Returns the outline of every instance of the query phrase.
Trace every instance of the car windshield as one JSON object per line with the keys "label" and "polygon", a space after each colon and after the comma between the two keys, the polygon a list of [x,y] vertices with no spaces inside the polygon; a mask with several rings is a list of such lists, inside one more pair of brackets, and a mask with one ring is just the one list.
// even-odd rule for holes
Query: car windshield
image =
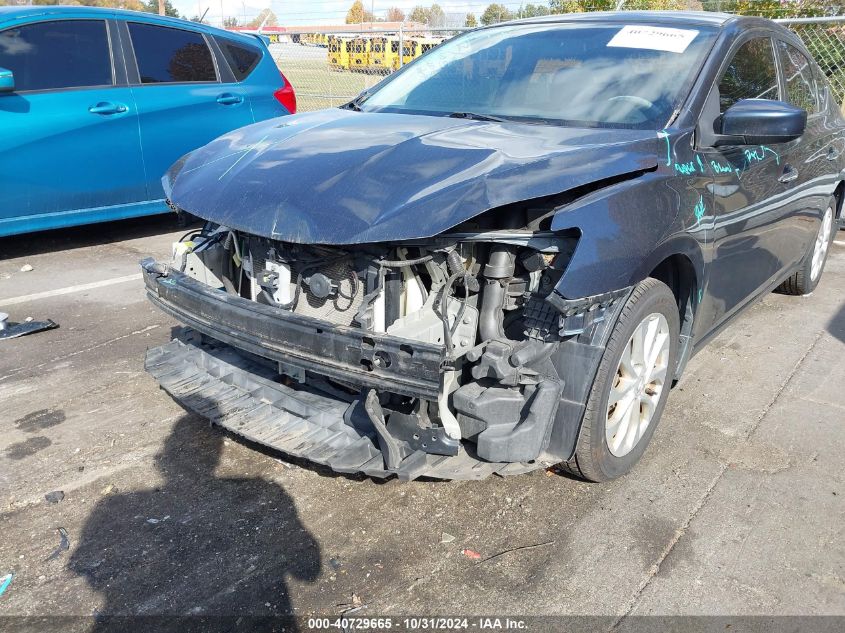
{"label": "car windshield", "polygon": [[647,25],[603,24],[522,24],[473,31],[442,44],[395,75],[356,104],[363,110],[480,118],[494,118],[576,126],[662,129],[680,106],[717,32],[702,26],[681,29]]}

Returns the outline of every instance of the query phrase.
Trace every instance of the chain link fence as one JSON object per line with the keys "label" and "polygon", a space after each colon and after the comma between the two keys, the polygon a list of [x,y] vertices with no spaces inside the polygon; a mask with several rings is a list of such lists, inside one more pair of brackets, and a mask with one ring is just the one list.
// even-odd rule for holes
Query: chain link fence
{"label": "chain link fence", "polygon": [[[277,64],[296,89],[299,111],[310,111],[341,105],[433,47],[467,29],[434,29],[421,25],[404,25],[397,29],[360,28],[353,25],[346,28],[327,31],[281,29],[266,34],[271,39],[270,50]],[[838,103],[845,101],[845,17],[803,18],[777,20],[797,32],[829,80]]]}
{"label": "chain link fence", "polygon": [[837,102],[842,105],[845,100],[845,17],[833,18],[810,18],[777,20],[798,34],[828,79]]}
{"label": "chain link fence", "polygon": [[309,111],[336,106],[346,102],[427,51],[466,29],[433,29],[423,26],[411,26],[394,29],[356,29],[354,25],[344,30],[321,31],[286,31],[275,33],[266,33],[271,39],[270,50],[277,64],[296,90],[298,111]]}

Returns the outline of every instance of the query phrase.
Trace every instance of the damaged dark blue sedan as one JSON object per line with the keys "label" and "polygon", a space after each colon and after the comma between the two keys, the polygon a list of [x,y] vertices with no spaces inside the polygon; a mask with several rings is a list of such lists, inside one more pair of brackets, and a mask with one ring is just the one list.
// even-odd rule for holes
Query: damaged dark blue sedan
{"label": "damaged dark blue sedan", "polygon": [[361,472],[377,477],[464,479],[520,473],[559,463],[586,480],[603,481],[625,474],[642,456],[661,417],[670,389],[693,354],[756,299],[775,289],[794,295],[810,294],[819,281],[842,204],[845,125],[823,75],[795,34],[765,19],[676,12],[565,15],[493,26],[461,35],[433,50],[341,108],[286,117],[237,130],[182,158],[163,179],[172,207],[205,219],[205,226],[174,246],[174,263],[142,262],[149,299],[188,326],[181,337],[147,353],[146,368],[180,402],[236,434],[342,472]]}

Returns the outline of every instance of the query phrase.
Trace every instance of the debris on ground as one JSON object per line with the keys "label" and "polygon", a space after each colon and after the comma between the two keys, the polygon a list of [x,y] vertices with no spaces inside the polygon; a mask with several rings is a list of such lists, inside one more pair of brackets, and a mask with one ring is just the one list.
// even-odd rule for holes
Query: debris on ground
{"label": "debris on ground", "polygon": [[330,558],[329,561],[330,565],[333,569],[337,571],[338,570],[342,567],[342,564],[338,559],[334,558]]}
{"label": "debris on ground", "polygon": [[553,545],[556,541],[553,540],[540,543],[515,547],[507,549],[490,556],[482,561],[480,562],[486,562],[507,554],[519,551],[529,550]]}
{"label": "debris on ground", "polygon": [[114,484],[108,484],[108,485],[104,487],[101,491],[101,495],[105,496],[115,492],[116,488],[115,488]]}
{"label": "debris on ground", "polygon": [[57,504],[62,501],[65,497],[64,491],[58,490],[56,491],[52,491],[46,494],[45,493],[45,498],[48,503],[53,504]]}
{"label": "debris on ground", "polygon": [[10,573],[0,578],[0,596],[2,596],[10,585],[14,576],[14,573]]}
{"label": "debris on ground", "polygon": [[147,519],[146,522],[150,524],[157,524],[165,521],[169,519],[171,515],[166,515],[160,519],[153,517]]}
{"label": "debris on ground", "polygon": [[362,602],[359,596],[358,596],[353,592],[351,599],[351,603],[345,603],[337,605],[341,610],[341,615],[346,615],[357,611],[362,609],[366,607]]}
{"label": "debris on ground", "polygon": [[5,313],[0,313],[0,340],[10,339],[50,329],[58,328],[60,326],[50,319],[43,321],[35,321],[30,318],[22,323],[13,322],[8,320],[9,315]]}
{"label": "debris on ground", "polygon": [[20,269],[20,272],[29,272],[33,270],[34,269],[32,265],[28,264],[24,264]]}
{"label": "debris on ground", "polygon": [[60,543],[56,549],[51,554],[46,560],[47,561],[53,560],[61,556],[62,552],[68,551],[70,547],[70,543],[67,530],[63,527],[58,527],[57,531],[60,537]]}
{"label": "debris on ground", "polygon": [[451,542],[455,541],[455,536],[445,532],[442,532],[441,537],[441,539],[440,543],[443,544],[451,543]]}
{"label": "debris on ground", "polygon": [[568,474],[564,467],[560,464],[556,464],[546,468],[545,473],[547,477],[558,476],[567,476]]}
{"label": "debris on ground", "polygon": [[461,552],[464,556],[472,560],[480,560],[482,556],[478,552],[471,549],[462,549]]}

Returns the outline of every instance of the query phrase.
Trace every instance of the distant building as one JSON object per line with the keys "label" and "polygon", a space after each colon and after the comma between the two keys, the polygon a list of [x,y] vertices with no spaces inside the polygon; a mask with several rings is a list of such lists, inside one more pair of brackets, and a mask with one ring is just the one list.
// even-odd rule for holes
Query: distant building
{"label": "distant building", "polygon": [[[288,26],[265,26],[260,32],[266,35],[276,35],[314,33],[334,34],[351,33],[360,33],[364,31],[393,31],[398,32],[401,28],[403,32],[424,32],[428,30],[428,26],[418,22],[404,21],[406,22],[366,22],[353,24]],[[257,28],[235,27],[231,30],[246,32],[257,32]]]}

